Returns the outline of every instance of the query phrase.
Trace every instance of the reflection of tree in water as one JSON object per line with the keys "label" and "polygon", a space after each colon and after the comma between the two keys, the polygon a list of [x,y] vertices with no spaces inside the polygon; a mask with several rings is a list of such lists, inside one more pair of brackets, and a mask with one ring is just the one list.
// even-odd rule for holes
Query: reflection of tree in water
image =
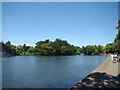
{"label": "reflection of tree in water", "polygon": [[105,73],[95,72],[96,73],[92,73],[89,75],[84,79],[73,87],[70,89],[79,88],[118,88],[119,87],[120,89],[120,74],[117,76],[116,77]]}

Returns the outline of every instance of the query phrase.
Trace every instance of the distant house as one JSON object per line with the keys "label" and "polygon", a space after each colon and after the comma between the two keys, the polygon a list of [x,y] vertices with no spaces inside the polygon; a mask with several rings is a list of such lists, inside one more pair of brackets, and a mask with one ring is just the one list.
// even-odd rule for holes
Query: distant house
{"label": "distant house", "polygon": [[22,48],[24,46],[18,45],[20,46],[16,46],[16,48]]}
{"label": "distant house", "polygon": [[[16,48],[22,48],[24,46],[18,45],[20,46],[16,46]],[[34,48],[33,46],[25,46],[27,47]]]}

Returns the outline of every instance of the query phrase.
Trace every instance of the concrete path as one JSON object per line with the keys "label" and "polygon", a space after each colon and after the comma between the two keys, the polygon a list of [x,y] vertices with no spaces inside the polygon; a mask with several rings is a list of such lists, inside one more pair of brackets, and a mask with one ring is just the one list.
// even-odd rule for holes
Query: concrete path
{"label": "concrete path", "polygon": [[71,90],[71,89],[86,88],[120,88],[120,80],[119,82],[120,78],[120,73],[119,68],[120,70],[119,66],[120,68],[120,64],[119,62],[113,63],[110,56],[98,67],[98,68],[94,70],[86,77],[81,81],[79,81],[76,85],[69,89]]}
{"label": "concrete path", "polygon": [[119,69],[120,63],[116,62],[117,63],[113,63],[111,57],[109,56],[106,61],[101,64],[97,69],[96,69],[91,73],[98,72],[104,72],[111,75],[116,76],[119,74],[120,74],[120,73]]}

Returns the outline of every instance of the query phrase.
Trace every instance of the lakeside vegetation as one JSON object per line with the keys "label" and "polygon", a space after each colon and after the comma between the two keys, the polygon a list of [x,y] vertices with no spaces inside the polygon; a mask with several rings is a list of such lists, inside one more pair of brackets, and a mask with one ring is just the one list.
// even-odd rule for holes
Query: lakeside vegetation
{"label": "lakeside vegetation", "polygon": [[96,55],[107,54],[111,53],[120,54],[120,19],[118,22],[118,26],[115,28],[118,29],[118,34],[117,34],[115,39],[113,43],[110,43],[105,46],[105,47],[101,45],[89,45],[81,47],[72,45],[67,42],[66,40],[62,40],[58,38],[54,41],[50,41],[49,39],[44,40],[46,41],[41,41],[37,42],[35,47],[28,46],[27,47],[25,43],[23,46],[19,45],[21,46],[16,46],[12,45],[10,41],[6,42],[7,43],[0,42],[0,51],[2,51],[2,55],[5,56],[5,55],[9,56],[20,55],[42,55],[46,56],[59,55],[78,55],[82,54],[87,55]]}

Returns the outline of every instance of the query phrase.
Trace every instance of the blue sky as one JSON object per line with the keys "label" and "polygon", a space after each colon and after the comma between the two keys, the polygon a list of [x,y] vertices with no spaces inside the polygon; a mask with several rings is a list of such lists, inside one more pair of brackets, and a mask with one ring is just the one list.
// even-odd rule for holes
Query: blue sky
{"label": "blue sky", "polygon": [[35,42],[42,40],[49,39],[53,41],[57,38],[62,38],[60,39],[66,40],[70,43],[74,45],[80,46],[93,45],[105,45],[108,43],[114,42],[113,41],[118,31],[114,28],[117,26],[118,16],[118,3],[116,2],[107,3],[103,2],[84,2],[86,3],[80,2],[70,2],[63,2],[55,3],[51,2],[47,3],[40,2],[38,3],[28,2],[16,3],[4,2],[2,7],[3,23],[2,21],[3,31],[3,41],[5,42],[9,40],[15,45],[20,45],[25,43],[28,45],[35,46]]}

